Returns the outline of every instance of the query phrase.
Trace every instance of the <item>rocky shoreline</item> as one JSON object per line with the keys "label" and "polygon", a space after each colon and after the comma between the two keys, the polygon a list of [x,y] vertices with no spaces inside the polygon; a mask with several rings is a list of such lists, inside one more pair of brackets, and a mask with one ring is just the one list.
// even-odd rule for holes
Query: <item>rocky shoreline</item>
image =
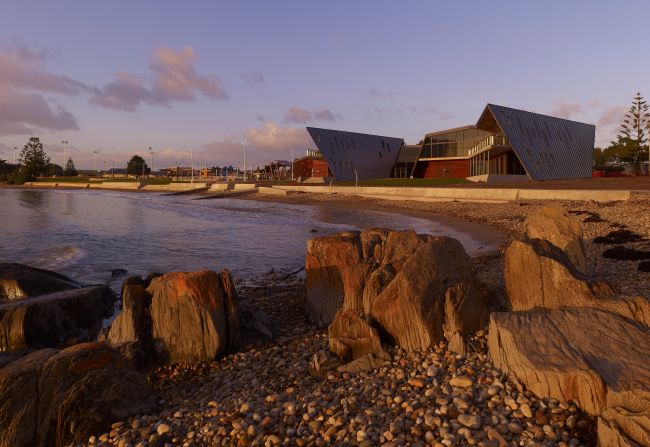
{"label": "rocky shoreline", "polygon": [[[640,195],[629,202],[608,204],[576,202],[559,202],[577,222],[583,252],[577,255],[560,241],[554,239],[548,253],[535,245],[540,235],[531,235],[525,219],[549,203],[472,204],[468,203],[387,203],[363,198],[351,205],[349,198],[326,197],[342,206],[399,207],[423,213],[441,213],[493,225],[508,234],[508,241],[524,239],[521,251],[533,247],[536,253],[521,259],[538,259],[566,275],[571,292],[588,283],[597,300],[604,300],[603,289],[591,286],[605,280],[631,303],[625,296],[639,296],[635,306],[622,308],[617,301],[605,310],[555,310],[549,290],[543,273],[539,278],[543,292],[527,303],[524,292],[517,292],[511,266],[521,264],[511,243],[508,256],[504,246],[499,252],[472,259],[468,267],[482,285],[485,304],[490,311],[511,309],[517,312],[496,312],[482,330],[463,329],[462,314],[446,313],[445,337],[434,337],[425,350],[401,342],[386,345],[382,331],[381,353],[373,360],[352,355],[366,362],[362,367],[341,365],[341,351],[333,347],[334,332],[316,326],[307,316],[310,287],[297,272],[272,272],[246,284],[236,281],[239,348],[218,350],[204,358],[144,367],[146,376],[139,376],[133,367],[121,366],[121,374],[147,378],[138,389],[112,390],[118,396],[141,393],[148,409],[123,406],[129,416],[104,415],[105,430],[91,432],[82,439],[40,437],[33,445],[197,446],[210,445],[288,445],[437,446],[470,445],[486,446],[535,445],[590,446],[598,442],[630,440],[616,430],[630,430],[627,423],[597,406],[608,405],[599,396],[593,406],[585,406],[582,392],[599,373],[588,377],[584,386],[563,386],[561,375],[571,368],[562,368],[557,389],[542,389],[529,376],[533,370],[545,384],[545,365],[535,365],[530,352],[545,352],[550,341],[547,321],[563,322],[575,317],[589,334],[598,334],[603,315],[630,334],[630,327],[639,333],[633,341],[646,340],[648,320],[644,308],[650,274],[639,271],[642,255],[623,260],[602,256],[616,246],[643,253],[650,233],[650,202]],[[589,368],[598,368],[579,332],[567,325],[555,339],[579,343],[573,363],[585,358]],[[353,316],[390,331],[413,330],[382,321],[380,309],[364,314],[363,305],[352,304]],[[76,344],[70,334],[71,347],[60,351],[69,366],[86,349],[98,358],[105,355],[101,344]],[[5,392],[10,381],[29,356],[0,363],[0,393]],[[424,238],[387,267],[395,269],[387,284],[394,280],[417,248],[433,242]],[[190,286],[168,276],[165,296],[171,297]],[[155,310],[152,304],[145,304],[142,313],[159,325],[167,310]],[[326,199],[312,194],[281,198],[294,203],[309,203]],[[154,296],[166,279],[153,280],[159,286],[131,284]],[[0,430],[16,409],[4,403]],[[542,336],[543,342],[526,347],[519,341]],[[362,335],[337,335],[344,346]],[[450,318],[456,322],[461,339],[448,331]],[[631,402],[624,392],[616,404],[620,410]],[[649,434],[631,429],[641,446]],[[643,397],[634,401],[639,412],[648,411]],[[523,325],[514,341],[507,339],[517,323]],[[630,379],[624,379],[631,392],[643,396]],[[552,353],[540,359],[564,361],[560,354]],[[374,294],[380,298],[387,285],[380,283]],[[636,369],[637,380],[645,380],[646,371]],[[66,366],[84,378],[88,371]],[[104,395],[96,395],[97,401],[112,406]],[[570,306],[585,306],[581,300],[572,298]],[[42,368],[54,368],[46,358]],[[608,388],[614,378],[603,378]],[[579,407],[573,400],[576,396],[584,404]],[[622,356],[619,348],[607,352]],[[522,335],[530,327],[538,332]],[[132,330],[140,340],[143,331]],[[340,358],[328,357],[330,349]],[[224,291],[231,287],[220,280]],[[608,341],[612,335],[597,335]],[[513,355],[520,356],[514,368]],[[616,366],[618,358],[607,358]],[[233,340],[226,336],[224,347]],[[431,326],[431,335],[440,330]],[[385,271],[379,264],[372,269]]]}

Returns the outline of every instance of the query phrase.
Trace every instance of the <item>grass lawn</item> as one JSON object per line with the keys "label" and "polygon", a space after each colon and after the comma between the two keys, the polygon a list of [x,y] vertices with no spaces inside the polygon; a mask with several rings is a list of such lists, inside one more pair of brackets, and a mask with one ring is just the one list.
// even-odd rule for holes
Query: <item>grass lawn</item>
{"label": "grass lawn", "polygon": [[[469,181],[463,178],[416,178],[412,179],[406,178],[387,178],[383,179],[363,180],[358,182],[359,186],[393,187],[431,187],[455,184],[468,183]],[[341,186],[354,186],[356,182],[339,182],[335,181],[332,185]]]}

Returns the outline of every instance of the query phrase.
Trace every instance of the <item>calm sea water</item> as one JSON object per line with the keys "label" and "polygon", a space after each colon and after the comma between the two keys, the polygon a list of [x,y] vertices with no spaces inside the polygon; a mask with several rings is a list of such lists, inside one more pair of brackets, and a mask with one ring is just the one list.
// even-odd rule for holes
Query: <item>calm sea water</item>
{"label": "calm sea water", "polygon": [[379,227],[398,229],[412,228],[421,233],[447,235],[458,238],[472,255],[494,249],[498,235],[477,224],[465,224],[448,220],[438,221],[411,215],[328,205],[297,205],[233,199],[193,200],[195,196],[169,196],[139,193],[75,190],[38,190],[0,189],[0,262],[17,262],[58,271],[86,283],[103,283],[110,280],[112,268],[124,268],[131,274],[146,274],[153,271],[165,271],[229,268],[237,278],[244,279],[262,274],[272,269],[296,269],[304,265],[306,240],[311,237],[352,229]]}

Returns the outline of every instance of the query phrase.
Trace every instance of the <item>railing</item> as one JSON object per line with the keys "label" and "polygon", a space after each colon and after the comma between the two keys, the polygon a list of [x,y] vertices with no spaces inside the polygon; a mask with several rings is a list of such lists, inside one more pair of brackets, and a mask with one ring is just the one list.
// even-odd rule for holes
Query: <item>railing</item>
{"label": "railing", "polygon": [[495,146],[508,146],[510,145],[506,137],[501,135],[491,135],[477,144],[468,151],[468,155],[472,156],[488,148]]}

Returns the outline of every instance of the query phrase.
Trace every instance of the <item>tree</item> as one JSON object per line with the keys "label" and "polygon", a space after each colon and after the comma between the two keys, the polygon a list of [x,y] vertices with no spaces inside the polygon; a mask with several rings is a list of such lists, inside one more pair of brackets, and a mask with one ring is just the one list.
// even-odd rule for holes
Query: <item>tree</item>
{"label": "tree", "polygon": [[61,166],[57,164],[49,163],[46,168],[47,175],[52,176],[62,176],[64,171],[62,167]]}
{"label": "tree", "polygon": [[31,137],[24,146],[19,157],[19,163],[21,166],[21,172],[27,180],[33,180],[35,177],[46,174],[48,165],[50,161],[50,157],[44,152],[43,145],[38,137]]}
{"label": "tree", "polygon": [[66,163],[63,173],[64,176],[78,176],[78,172],[75,167],[74,163],[71,157],[70,156]]}
{"label": "tree", "polygon": [[136,176],[136,178],[140,178],[141,176],[149,174],[151,170],[147,166],[146,162],[142,157],[138,155],[134,155],[130,160],[127,165],[127,174]]}
{"label": "tree", "polygon": [[646,131],[650,125],[650,107],[642,96],[639,91],[633,99],[631,107],[626,114],[619,133],[617,142],[612,142],[612,146],[618,146],[620,151],[621,159],[635,163],[635,170],[639,170],[641,160],[648,148],[646,144],[647,142]]}

